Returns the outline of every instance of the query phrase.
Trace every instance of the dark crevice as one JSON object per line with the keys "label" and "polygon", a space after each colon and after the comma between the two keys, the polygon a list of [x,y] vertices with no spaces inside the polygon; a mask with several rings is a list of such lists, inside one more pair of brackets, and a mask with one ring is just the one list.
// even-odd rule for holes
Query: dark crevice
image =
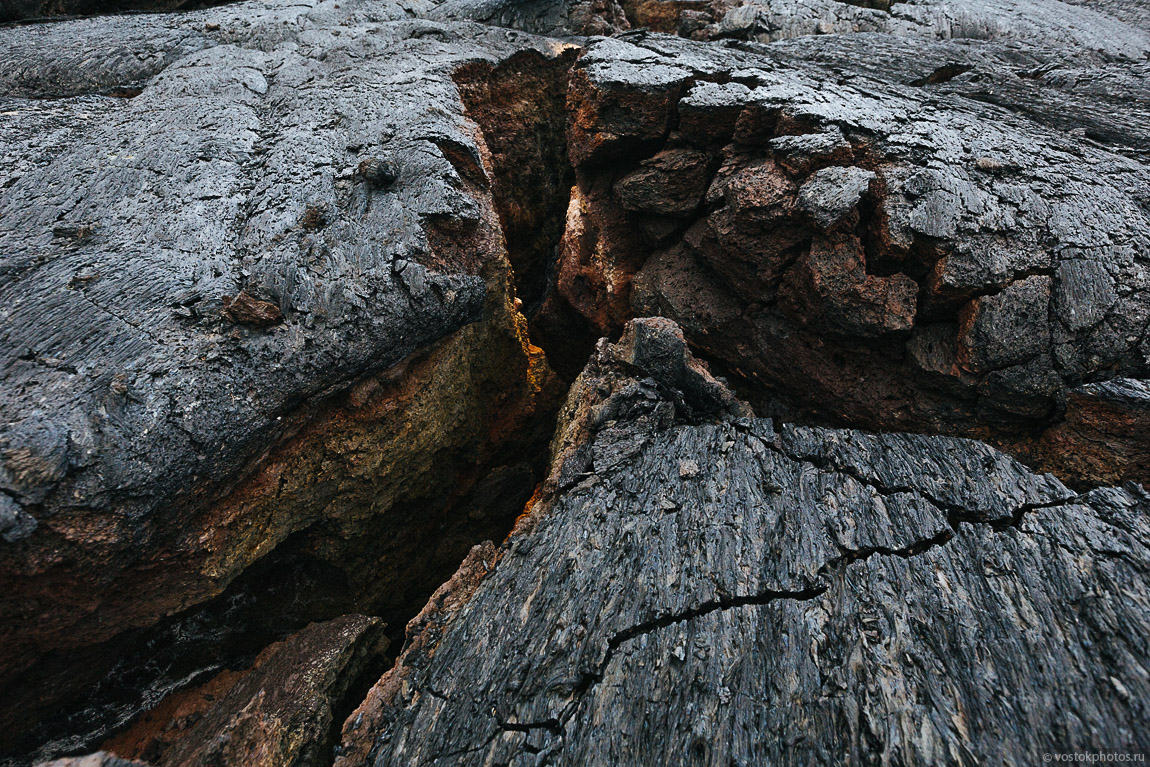
{"label": "dark crevice", "polygon": [[[348,685],[340,698],[331,702],[332,717],[331,728],[323,752],[327,754],[333,754],[340,744],[343,725],[363,701],[385,672],[395,664],[395,657],[390,653],[375,654],[368,662],[360,673]],[[399,647],[392,637],[392,628],[389,624],[387,631],[390,649]],[[334,759],[325,759],[323,763],[328,764]]]}
{"label": "dark crevice", "polygon": [[889,13],[891,6],[901,0],[837,0],[838,2],[859,7],[884,11]]}
{"label": "dark crevice", "polygon": [[945,83],[973,69],[971,65],[955,63],[951,63],[937,68],[924,77],[911,81],[909,84],[916,87]]}
{"label": "dark crevice", "polygon": [[459,68],[453,74],[468,116],[479,128],[486,148],[492,195],[503,232],[520,309],[528,321],[531,340],[545,351],[550,366],[563,381],[571,382],[582,370],[601,334],[587,319],[571,308],[558,292],[560,244],[567,227],[567,213],[577,178],[568,152],[568,79],[580,49],[572,46],[553,58],[534,51],[519,52],[496,66],[482,61]]}
{"label": "dark crevice", "polygon": [[[524,470],[521,482],[475,482],[471,490],[454,500],[433,499],[397,505],[349,545],[345,540],[342,560],[337,566],[316,552],[340,535],[322,522],[293,534],[260,561],[247,568],[222,594],[148,628],[123,632],[110,642],[71,653],[49,653],[25,675],[30,679],[59,680],[48,684],[80,685],[75,704],[54,712],[1,755],[18,763],[91,751],[170,695],[203,683],[224,670],[239,671],[249,668],[261,650],[312,623],[352,613],[378,616],[387,623],[386,635],[394,648],[402,645],[404,628],[477,540],[502,538],[533,490],[534,475]],[[339,701],[333,701],[339,727],[390,663],[377,657]],[[397,560],[385,550],[399,547],[428,552],[418,567],[400,567],[391,575],[379,571],[378,564]],[[94,678],[84,679],[84,652],[96,658],[119,657],[114,668]],[[469,520],[468,530],[447,529],[453,513]],[[427,515],[430,509],[440,508],[441,524],[427,525]],[[352,571],[365,574],[359,583],[348,579]]]}
{"label": "dark crevice", "polygon": [[884,496],[902,493],[914,494],[924,499],[945,513],[952,528],[956,528],[961,523],[979,523],[988,524],[997,529],[1016,526],[1027,511],[1063,505],[1072,501],[1078,496],[1074,495],[1039,503],[1021,504],[1010,510],[1010,514],[994,519],[984,519],[977,517],[975,512],[961,505],[935,497],[921,488],[910,486],[888,486],[873,477],[867,476],[853,467],[843,465],[824,456],[792,452],[782,445],[780,439],[773,442],[761,442],[765,447],[790,460],[809,463],[821,471],[844,474]]}
{"label": "dark crevice", "polygon": [[468,117],[479,126],[488,152],[493,195],[515,277],[516,290],[528,318],[537,310],[543,299],[548,277],[563,230],[574,173],[567,156],[566,127],[567,78],[578,49],[572,48],[551,59],[533,50],[518,53],[495,66],[485,62],[468,64],[453,73]]}
{"label": "dark crevice", "polygon": [[553,734],[563,736],[565,733],[563,726],[558,718],[551,718],[536,722],[511,722],[497,717],[498,724],[502,731],[512,731],[526,733],[539,729],[545,730]]}
{"label": "dark crevice", "polygon": [[856,550],[843,549],[841,555],[825,563],[818,572],[820,576],[828,575],[833,572],[841,572],[854,563],[866,560],[874,556],[892,556],[908,559],[922,554],[930,550],[944,545],[950,541],[955,535],[954,529],[944,531],[933,537],[916,542],[904,548],[893,548],[877,546],[863,548]]}

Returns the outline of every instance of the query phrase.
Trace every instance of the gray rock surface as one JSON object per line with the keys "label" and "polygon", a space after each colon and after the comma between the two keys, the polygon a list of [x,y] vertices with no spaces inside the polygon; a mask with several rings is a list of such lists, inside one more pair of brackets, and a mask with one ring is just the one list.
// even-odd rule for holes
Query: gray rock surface
{"label": "gray rock surface", "polygon": [[841,221],[855,209],[863,195],[868,191],[870,182],[876,178],[873,172],[860,168],[831,166],[818,171],[799,189],[799,203],[813,217],[820,227],[829,229]]}
{"label": "gray rock surface", "polygon": [[[346,723],[338,764],[1033,764],[1049,751],[1146,751],[1150,678],[1147,493],[1128,478],[1150,479],[1150,15],[1136,0],[769,0],[268,0],[168,14],[134,14],[0,27],[0,765],[93,750],[174,691],[224,676],[305,623],[353,612],[405,621],[475,541],[500,538],[536,492],[508,542],[479,544],[409,626],[404,653]],[[255,675],[173,750],[186,763],[299,753],[320,763],[334,712],[327,692],[298,710]],[[185,5],[179,1],[0,0],[0,19]],[[533,341],[576,379],[563,407],[546,359]],[[718,373],[723,372],[761,409],[808,421],[756,419]],[[984,443],[952,436],[979,436],[1063,477],[1076,491]],[[317,681],[341,699],[354,682],[333,671]],[[298,667],[324,667],[322,650],[303,648]],[[270,686],[295,690],[294,659]],[[121,765],[103,752],[70,763]],[[549,471],[543,450],[558,408]],[[829,423],[912,434],[821,428]]]}
{"label": "gray rock surface", "polygon": [[[437,615],[413,630],[406,653],[345,727],[342,767],[426,764],[899,764],[1030,763],[1046,752],[1113,750],[1138,753],[1150,746],[1144,726],[1150,671],[1143,625],[1150,619],[1148,497],[1139,487],[1098,489],[1080,496],[976,441],[784,426],[754,419],[656,428],[641,414],[587,435],[591,451],[614,455],[536,509],[496,557],[486,552],[488,573]],[[618,461],[619,431],[632,434],[634,447]],[[608,364],[617,353],[603,346],[591,369]],[[667,392],[664,407],[687,394]],[[639,386],[646,370],[631,369]]]}
{"label": "gray rock surface", "polygon": [[[284,547],[350,576],[314,576],[339,593],[297,600],[283,593],[283,607],[303,623],[358,609],[415,610],[473,542],[475,524],[499,536],[531,493],[543,456],[523,443],[545,445],[551,428],[530,425],[549,385],[544,362],[531,356],[517,324],[508,268],[478,135],[466,116],[452,74],[462,64],[559,53],[553,43],[490,27],[414,20],[399,2],[240,3],[188,14],[111,17],[0,29],[0,191],[0,645],[0,754],[30,733],[30,725],[116,673],[133,674],[151,660],[130,657],[163,621],[168,654],[191,657],[182,640],[221,641],[197,618],[172,627]],[[66,740],[72,728],[111,726],[133,713],[93,698],[93,709],[52,733]],[[144,699],[186,682],[194,670],[171,661]],[[281,616],[264,615],[248,626],[278,639]],[[428,568],[401,567],[407,546],[426,555]],[[385,572],[361,577],[351,572],[359,555]],[[211,609],[225,612],[248,598],[234,594]],[[496,455],[512,438],[517,450]],[[453,502],[465,511],[444,518]]]}
{"label": "gray rock surface", "polygon": [[[634,32],[590,43],[572,73],[572,153],[580,199],[562,254],[557,293],[601,333],[615,332],[630,315],[661,314],[679,321],[693,346],[742,379],[761,407],[789,399],[792,413],[836,424],[992,437],[1009,446],[1061,420],[1071,388],[1116,377],[1146,378],[1149,373],[1150,178],[1145,159],[1145,59],[1096,51],[1074,35],[1031,41],[929,41],[891,34],[857,34],[722,46]],[[712,163],[662,171],[661,188],[694,188],[710,175],[702,206],[661,211],[598,191],[669,156],[704,153]],[[589,272],[598,278],[596,295],[585,290]],[[962,73],[931,79],[953,63]],[[1143,32],[1127,26],[1123,39],[1141,39]]]}

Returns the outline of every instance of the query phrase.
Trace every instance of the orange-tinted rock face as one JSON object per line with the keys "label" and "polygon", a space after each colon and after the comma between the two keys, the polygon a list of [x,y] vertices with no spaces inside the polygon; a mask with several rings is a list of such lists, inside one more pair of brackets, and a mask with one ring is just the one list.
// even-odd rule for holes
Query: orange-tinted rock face
{"label": "orange-tinted rock face", "polygon": [[867,338],[911,330],[914,322],[918,284],[904,274],[882,277],[866,274],[866,258],[860,241],[855,236],[836,240],[812,239],[809,251],[796,262],[789,272],[787,281],[782,288],[781,300],[784,309],[793,321],[805,325],[822,326],[832,333]]}
{"label": "orange-tinted rock face", "polygon": [[376,668],[387,645],[381,620],[350,614],[324,623],[313,624],[282,641],[264,649],[249,670],[239,673],[225,672],[200,688],[174,697],[153,711],[133,729],[104,744],[103,749],[124,758],[137,758],[157,767],[192,767],[209,764],[250,765],[254,767],[317,766],[327,761],[333,742],[333,715],[342,714],[342,706],[364,672]]}
{"label": "orange-tinted rock face", "polygon": [[1150,487],[1150,447],[1147,436],[1150,432],[1150,392],[1144,382],[1120,379],[1102,384],[1091,384],[1072,391],[1068,394],[1065,421],[1045,431],[1036,444],[1028,447],[1040,468],[1070,478],[1082,486],[1104,485],[1130,480]]}
{"label": "orange-tinted rock face", "polygon": [[[999,181],[1004,164],[981,156],[954,165],[947,131],[977,132],[980,118],[957,109],[941,117],[906,97],[898,113],[884,111],[863,91],[754,69],[759,59],[731,54],[725,64],[699,46],[639,42],[592,45],[570,75],[568,144],[576,176],[558,263],[557,287],[534,322],[547,328],[578,316],[589,336],[618,333],[627,317],[662,314],[679,320],[694,348],[740,380],[743,392],[768,413],[876,429],[928,431],[992,438],[1075,481],[1099,471],[1073,468],[1082,461],[1042,459],[1036,452],[1072,450],[1059,430],[1031,450],[1026,441],[1062,420],[1069,391],[1085,379],[1145,375],[1147,362],[1138,345],[1148,315],[1142,299],[1133,298],[1121,316],[1114,272],[1140,285],[1137,269],[1115,251],[1106,265],[1075,256],[1084,241],[1111,253],[1107,232],[1082,228],[1080,211],[1064,211],[1075,223],[1045,219],[1034,195]],[[1037,189],[1054,189],[1061,182],[1042,159],[1022,172]],[[1081,203],[1103,219],[1118,203],[1106,191]],[[1057,138],[1036,136],[1032,140],[1054,153]],[[825,88],[846,90],[828,98]]]}

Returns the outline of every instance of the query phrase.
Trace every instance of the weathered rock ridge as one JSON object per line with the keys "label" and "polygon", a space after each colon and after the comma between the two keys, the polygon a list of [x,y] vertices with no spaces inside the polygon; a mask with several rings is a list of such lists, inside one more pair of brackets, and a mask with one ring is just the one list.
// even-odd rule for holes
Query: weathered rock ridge
{"label": "weathered rock ridge", "polygon": [[[78,763],[329,765],[336,740],[340,766],[401,763],[860,763],[1031,763],[1050,750],[1144,750],[1148,669],[1146,483],[1150,478],[1150,15],[1131,0],[769,0],[271,0],[168,13],[107,16],[0,27],[0,698],[0,765],[103,750]],[[0,19],[192,7],[187,2],[0,1]]]}
{"label": "weathered rock ridge", "polygon": [[[433,764],[964,764],[971,760],[1022,765],[1050,751],[1146,751],[1147,647],[1141,627],[1150,619],[1147,496],[1140,487],[1109,488],[1078,495],[980,443],[961,439],[780,426],[755,418],[685,425],[681,416],[716,410],[716,398],[673,386],[660,369],[669,355],[647,356],[633,338],[601,349],[566,406],[582,415],[588,459],[556,498],[536,505],[501,550],[476,548],[433,611],[409,628],[408,648],[345,727],[340,767]],[[664,331],[661,348],[672,348],[676,336]],[[567,462],[558,460],[552,474],[567,475]]]}
{"label": "weathered rock ridge", "polygon": [[[477,539],[502,536],[539,481],[559,390],[518,314],[482,138],[466,118],[452,75],[459,66],[529,55],[545,61],[563,48],[482,27],[441,28],[408,20],[399,5],[354,3],[257,4],[189,15],[98,20],[7,29],[3,71],[6,169],[0,201],[0,241],[3,249],[0,423],[0,645],[0,750],[67,734],[53,749],[69,748],[122,723],[165,692],[258,649],[309,622],[357,611],[405,621]],[[74,65],[93,50],[122,51],[93,68]],[[143,686],[131,701],[91,689]],[[64,704],[69,720],[34,729]],[[80,34],[80,46],[45,43]]]}
{"label": "weathered rock ridge", "polygon": [[[1013,116],[985,103],[1005,99],[990,82],[991,97],[976,100],[960,85],[909,85],[911,57],[922,58],[920,43],[894,39],[721,48],[639,33],[591,43],[571,74],[569,145],[577,179],[561,249],[556,291],[543,311],[576,312],[599,334],[614,333],[630,315],[661,314],[679,321],[693,347],[740,379],[752,400],[793,417],[872,428],[951,433],[989,439],[1079,484],[1144,478],[1135,456],[1089,470],[1033,438],[1100,393],[1088,384],[1147,376],[1147,255],[1150,251],[1145,138],[1136,133],[1147,104],[1145,88],[1118,108],[1092,111],[1110,145],[1078,140],[1072,147],[1057,120],[1077,118],[1085,98],[1052,85],[1030,95],[1037,101],[1052,91],[1053,107]],[[1115,452],[1136,455],[1142,449],[1133,443]]]}

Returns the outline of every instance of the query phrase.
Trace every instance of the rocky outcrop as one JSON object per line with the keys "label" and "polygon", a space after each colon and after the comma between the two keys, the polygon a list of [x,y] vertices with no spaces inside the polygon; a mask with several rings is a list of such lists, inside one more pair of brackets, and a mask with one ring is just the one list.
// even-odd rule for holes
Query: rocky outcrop
{"label": "rocky outcrop", "polygon": [[[638,33],[591,43],[570,76],[568,144],[577,179],[561,249],[556,291],[534,323],[545,332],[548,313],[577,312],[597,335],[616,333],[629,316],[659,313],[679,321],[693,347],[738,380],[758,409],[813,422],[980,437],[1087,484],[1097,472],[1079,472],[1054,438],[1039,442],[1063,455],[1034,456],[1033,437],[1064,419],[1071,391],[1084,384],[1148,376],[1150,306],[1146,286],[1150,233],[1147,176],[1140,117],[1148,102],[1134,91],[1141,65],[1104,52],[1116,73],[1115,92],[1100,104],[1036,60],[1033,78],[1013,59],[1011,75],[983,78],[981,72],[1007,56],[1001,44],[922,43],[896,37],[792,40],[783,45],[724,48]],[[922,74],[923,49],[971,74],[965,79]],[[1067,47],[1072,62],[1104,55]],[[1022,103],[1009,119],[998,105],[1016,98]],[[1130,471],[1110,478],[1146,480],[1130,461]],[[1006,79],[1030,84],[1000,89]],[[562,352],[540,331],[541,344]],[[1146,36],[1130,28],[1124,40]]]}
{"label": "rocky outcrop", "polygon": [[[81,764],[326,764],[341,722],[340,766],[434,761],[499,763],[1030,762],[1049,750],[1145,749],[1147,496],[1135,482],[1150,479],[1146,385],[1150,378],[1150,115],[1147,14],[1131,0],[857,0],[441,0],[266,0],[163,14],[110,16],[0,28],[0,727],[0,765],[105,749]],[[88,13],[110,4],[0,2],[0,14]],[[385,665],[381,647],[408,628],[397,663],[363,696]]]}
{"label": "rocky outcrop", "polygon": [[[561,51],[484,27],[454,28],[409,20],[399,4],[239,4],[195,14],[20,27],[3,31],[4,153],[20,159],[6,168],[0,202],[2,276],[0,474],[0,645],[0,752],[27,742],[50,743],[46,755],[99,736],[166,694],[314,621],[358,611],[401,622],[414,613],[475,541],[503,535],[540,480],[559,391],[518,310],[482,136],[465,115],[453,74],[461,66],[490,66],[532,47],[541,60]],[[95,69],[72,64],[95,48],[111,52]]]}
{"label": "rocky outcrop", "polygon": [[[633,339],[651,331],[665,351],[677,338],[664,323],[630,324],[626,343],[601,349],[587,376],[614,379],[605,400],[568,401],[568,408],[611,415],[589,419],[581,449],[591,457],[553,499],[540,501],[501,550],[475,551],[454,582],[464,585],[410,630],[407,650],[346,724],[340,765],[542,763],[552,764],[967,763],[972,759],[1021,764],[1046,751],[1145,751],[1146,647],[1141,627],[1149,617],[1146,514],[1150,500],[1140,488],[1109,488],[1078,495],[981,443],[961,439],[782,426],[756,418],[684,423],[686,414],[721,416],[713,395],[694,395],[692,386],[672,387],[658,369],[668,353],[644,359]],[[567,474],[570,448],[559,452],[552,473]]]}
{"label": "rocky outcrop", "polygon": [[1135,59],[1142,57],[1150,37],[1133,33],[1132,27],[1150,31],[1150,18],[1121,0],[1106,2],[1049,3],[1038,0],[1008,0],[1004,2],[978,0],[950,3],[940,0],[771,0],[767,2],[732,0],[632,0],[625,4],[630,24],[701,40],[741,39],[766,43],[815,36],[878,34],[926,40],[1020,41],[1048,49],[1065,47]]}

